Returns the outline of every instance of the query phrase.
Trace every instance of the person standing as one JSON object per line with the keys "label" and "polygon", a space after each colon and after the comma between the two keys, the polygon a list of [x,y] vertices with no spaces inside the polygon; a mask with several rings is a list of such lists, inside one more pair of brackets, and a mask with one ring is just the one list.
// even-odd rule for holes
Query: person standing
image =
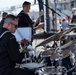
{"label": "person standing", "polygon": [[[30,10],[31,6],[31,3],[27,1],[24,1],[22,5],[22,9],[18,15],[17,15],[19,19],[18,24],[18,28],[23,28],[27,29],[27,28],[31,29],[31,33],[30,31],[31,34],[29,35],[25,29],[25,33],[24,31],[25,34],[23,35],[27,35],[26,34],[30,36],[31,37],[31,45],[33,41],[33,36],[36,30],[35,31],[34,27],[38,26],[39,23],[41,19],[40,18],[39,16],[37,23],[32,20],[28,14]],[[36,16],[36,15],[35,14],[35,16]],[[34,24],[35,24],[35,25],[34,26]],[[26,40],[26,37],[25,38]]]}
{"label": "person standing", "polygon": [[71,21],[70,20],[71,24],[73,24],[75,23],[76,25],[76,8],[72,8],[72,12]]}
{"label": "person standing", "polygon": [[67,30],[69,23],[68,25],[68,21],[67,23],[65,18],[63,18],[62,21],[62,31],[63,31]]}
{"label": "person standing", "polygon": [[[34,23],[34,21],[32,21],[28,14],[29,12],[31,7],[31,3],[26,1],[25,1],[22,6],[23,9],[22,10],[18,15],[19,20],[18,27],[31,27]],[[40,19],[39,20],[37,24],[39,23]]]}
{"label": "person standing", "polygon": [[[72,15],[71,15],[69,24],[72,26],[72,24],[75,28],[76,22],[76,8],[72,8]],[[72,31],[76,33],[76,30]]]}
{"label": "person standing", "polygon": [[59,18],[55,18],[54,24],[54,28],[56,30],[54,31],[61,32],[61,25],[59,21]]}
{"label": "person standing", "polygon": [[2,17],[2,19],[0,23],[0,27],[3,26],[4,21],[8,14],[7,12],[3,12]]}

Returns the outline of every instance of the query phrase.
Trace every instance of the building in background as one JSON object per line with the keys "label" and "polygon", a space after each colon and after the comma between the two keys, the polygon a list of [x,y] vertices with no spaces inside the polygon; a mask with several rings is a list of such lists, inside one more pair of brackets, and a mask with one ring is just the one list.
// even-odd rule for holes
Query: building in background
{"label": "building in background", "polygon": [[76,0],[56,0],[56,4],[57,3],[61,4],[62,10],[70,10],[74,7],[76,7]]}
{"label": "building in background", "polygon": [[72,13],[72,8],[76,7],[76,0],[53,0],[53,4],[55,11],[56,11],[62,16],[60,17],[56,15],[56,17],[62,18],[68,16],[70,16]]}

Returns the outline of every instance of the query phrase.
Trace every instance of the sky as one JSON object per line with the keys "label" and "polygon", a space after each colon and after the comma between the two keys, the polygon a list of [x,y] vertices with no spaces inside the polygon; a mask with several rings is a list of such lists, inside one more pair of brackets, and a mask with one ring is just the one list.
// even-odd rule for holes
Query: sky
{"label": "sky", "polygon": [[[32,3],[30,4],[34,4],[34,0],[0,0],[0,11],[4,11],[10,9],[11,5],[12,6],[22,5],[24,1],[27,1]],[[39,11],[39,7],[36,5],[35,7],[35,5],[31,7],[31,11]],[[51,0],[52,2],[54,1],[52,0]],[[37,3],[37,0],[36,1]]]}
{"label": "sky", "polygon": [[8,8],[12,6],[21,4],[25,1],[27,1],[33,3],[35,1],[33,0],[0,0],[0,10],[5,9],[3,8]]}
{"label": "sky", "polygon": [[[0,9],[5,8],[3,7],[8,7],[21,4],[25,1],[27,1],[33,3],[34,3],[34,0],[0,0]],[[54,1],[52,0],[51,0],[52,2]],[[38,0],[36,0],[36,1],[37,1]]]}

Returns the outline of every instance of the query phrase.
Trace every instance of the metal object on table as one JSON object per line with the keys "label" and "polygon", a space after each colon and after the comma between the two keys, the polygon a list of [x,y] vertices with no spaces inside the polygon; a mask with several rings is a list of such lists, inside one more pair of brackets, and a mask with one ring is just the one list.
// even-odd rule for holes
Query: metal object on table
{"label": "metal object on table", "polygon": [[58,33],[49,37],[42,42],[35,47],[37,47],[48,43],[52,41],[56,41],[61,40],[62,37],[66,34],[70,32],[75,29],[76,29],[76,28],[70,28],[72,29],[68,29],[64,31]]}
{"label": "metal object on table", "polygon": [[23,48],[23,52],[25,52],[34,51],[34,47],[33,49],[32,45],[29,44],[28,46],[24,46]]}
{"label": "metal object on table", "polygon": [[23,52],[25,57],[23,62],[32,62],[32,60],[34,56],[34,49],[30,49],[27,48],[23,49],[22,53]]}
{"label": "metal object on table", "polygon": [[[59,43],[59,50],[56,50],[56,53],[50,54],[51,55],[50,59],[54,60],[52,59],[56,60],[57,58],[58,62],[57,71],[57,75],[62,75],[63,73],[67,73],[67,70],[65,66],[62,66],[62,59],[66,57],[68,57],[66,56],[70,54],[70,51],[69,50],[63,51],[65,50],[61,50],[60,45]],[[38,45],[36,47],[49,43],[51,41],[57,41],[61,40],[62,37],[66,34],[70,32],[75,29],[76,29],[76,28],[71,28],[73,29],[69,29],[65,31],[58,33],[48,38],[44,41]],[[53,66],[53,65],[52,64],[52,66]],[[43,71],[44,71],[44,70],[43,69]],[[50,72],[50,74],[51,74],[51,73]]]}
{"label": "metal object on table", "polygon": [[53,67],[48,66],[48,67],[39,68],[36,72],[37,73],[39,74],[37,75],[56,75],[57,71],[57,70],[54,65]]}
{"label": "metal object on table", "polygon": [[22,53],[23,52],[25,52],[25,53],[33,50],[29,49],[23,49]]}
{"label": "metal object on table", "polygon": [[46,65],[44,64],[33,62],[29,63],[26,63],[20,64],[20,68],[24,68],[33,69],[37,69],[42,67]]}
{"label": "metal object on table", "polygon": [[[57,50],[55,54],[55,49],[51,49],[46,51],[45,50],[42,54],[44,58],[45,57],[46,59],[46,57],[50,57],[50,60],[52,61],[50,61],[52,65],[52,66],[48,68],[46,66],[45,69],[43,67],[40,73],[44,74],[43,73],[48,75],[50,74],[48,73],[53,74],[57,75],[55,74],[60,75],[58,74],[63,75],[61,74],[69,72],[74,69],[74,65],[72,64],[73,62],[72,61],[73,57],[72,60],[70,56],[71,54],[70,50],[66,49],[67,50]],[[55,63],[57,64],[54,64]]]}
{"label": "metal object on table", "polygon": [[75,40],[73,40],[69,41],[69,42],[65,44],[60,47],[62,49],[66,49],[67,48],[76,42]]}
{"label": "metal object on table", "polygon": [[52,53],[53,54],[55,50],[53,47],[52,49],[46,50],[41,53],[42,57],[50,57]]}
{"label": "metal object on table", "polygon": [[58,52],[52,54],[51,57],[51,58],[55,60],[59,60],[59,54],[58,54],[59,52],[62,56],[61,59],[65,58],[70,55],[70,50],[58,50]]}
{"label": "metal object on table", "polygon": [[58,33],[49,37],[42,42],[36,46],[36,47],[49,43],[51,41],[58,41],[62,34],[62,32],[61,32],[59,33]]}
{"label": "metal object on table", "polygon": [[57,33],[47,32],[49,33],[45,32],[40,32],[42,33],[38,33],[33,35],[33,39],[45,39]]}
{"label": "metal object on table", "polygon": [[[66,73],[60,74],[60,73],[57,68],[56,69],[54,65],[53,67],[46,67],[40,68],[38,71],[37,69],[38,75],[64,75]],[[59,71],[61,68],[63,70],[62,66],[60,69],[59,67]]]}
{"label": "metal object on table", "polygon": [[[51,56],[52,59],[57,60],[58,60],[58,64],[59,64],[57,67],[58,72],[61,73],[60,75],[64,74],[63,73],[63,72],[66,73],[73,69],[74,67],[73,63],[72,65],[73,61],[72,62],[73,58],[71,60],[71,56],[72,52],[69,50],[57,50],[56,53]],[[62,69],[62,70],[61,71],[61,69]]]}

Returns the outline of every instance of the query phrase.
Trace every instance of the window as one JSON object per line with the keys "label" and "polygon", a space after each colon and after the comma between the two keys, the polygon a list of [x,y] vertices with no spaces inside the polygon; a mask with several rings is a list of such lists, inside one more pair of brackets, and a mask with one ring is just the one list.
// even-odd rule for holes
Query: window
{"label": "window", "polygon": [[64,6],[64,10],[67,10],[68,8],[68,3],[65,3]]}
{"label": "window", "polygon": [[74,6],[74,1],[72,1],[71,4],[71,8],[75,7]]}

